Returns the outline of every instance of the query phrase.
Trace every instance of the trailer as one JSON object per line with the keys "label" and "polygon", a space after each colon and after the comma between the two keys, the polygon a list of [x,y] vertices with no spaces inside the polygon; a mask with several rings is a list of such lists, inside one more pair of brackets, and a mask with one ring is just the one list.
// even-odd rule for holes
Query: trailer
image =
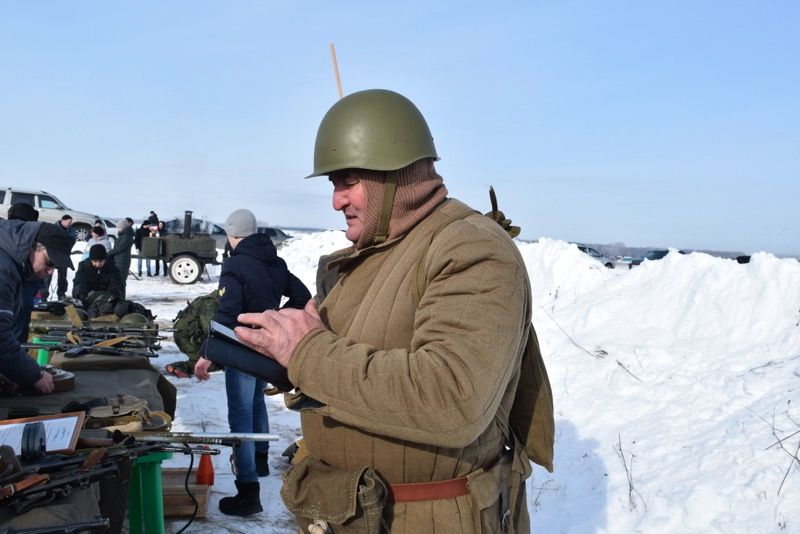
{"label": "trailer", "polygon": [[184,220],[184,229],[182,234],[171,234],[164,237],[145,237],[142,241],[142,246],[138,257],[151,260],[165,260],[168,265],[168,270],[170,277],[175,283],[184,284],[193,284],[199,280],[208,264],[218,265],[216,242],[208,233],[191,233],[192,211],[186,210]]}

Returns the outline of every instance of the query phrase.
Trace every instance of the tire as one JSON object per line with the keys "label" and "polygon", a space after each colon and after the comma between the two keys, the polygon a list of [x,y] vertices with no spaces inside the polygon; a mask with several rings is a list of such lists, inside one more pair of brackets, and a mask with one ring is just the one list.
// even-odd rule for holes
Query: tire
{"label": "tire", "polygon": [[169,264],[169,270],[170,278],[175,282],[179,284],[192,284],[197,282],[201,277],[204,270],[204,265],[194,256],[187,254],[183,254],[172,258]]}
{"label": "tire", "polygon": [[605,264],[605,267],[609,269],[614,269],[614,264],[609,262]]}
{"label": "tire", "polygon": [[87,225],[78,223],[73,225],[74,230],[76,238],[76,242],[86,242],[89,238],[91,234],[91,227]]}

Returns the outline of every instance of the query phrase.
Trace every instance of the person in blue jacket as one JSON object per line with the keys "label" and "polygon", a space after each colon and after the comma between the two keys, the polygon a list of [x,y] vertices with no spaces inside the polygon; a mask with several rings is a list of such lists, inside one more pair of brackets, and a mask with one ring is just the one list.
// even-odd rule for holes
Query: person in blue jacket
{"label": "person in blue jacket", "polygon": [[[219,306],[213,319],[231,328],[241,325],[237,321],[238,314],[279,309],[283,295],[289,298],[284,307],[302,309],[312,296],[300,280],[289,271],[284,260],[278,256],[274,245],[267,234],[257,234],[257,222],[253,213],[245,209],[239,209],[230,214],[225,223],[225,228],[232,251],[231,257],[222,264],[219,285]],[[230,432],[244,432],[269,433],[269,425],[264,396],[267,383],[230,366],[225,369],[225,376]],[[268,456],[268,442],[246,442],[234,449],[237,495],[220,499],[219,510],[228,515],[247,516],[262,511],[258,477],[269,475]],[[207,380],[211,361],[201,356],[195,366],[194,373],[199,380]]]}
{"label": "person in blue jacket", "polygon": [[16,327],[18,323],[24,320],[21,316],[23,305],[23,285],[26,280],[41,279],[51,276],[56,268],[73,268],[70,255],[73,242],[64,230],[48,223],[9,220],[0,222],[0,373],[18,385],[31,386],[43,394],[52,393],[54,388],[52,375],[46,372],[21,348]]}

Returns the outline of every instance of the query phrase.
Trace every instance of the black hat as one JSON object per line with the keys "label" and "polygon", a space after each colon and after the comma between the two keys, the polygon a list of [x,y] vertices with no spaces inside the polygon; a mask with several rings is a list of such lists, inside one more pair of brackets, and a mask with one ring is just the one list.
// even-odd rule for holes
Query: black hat
{"label": "black hat", "polygon": [[8,220],[19,220],[31,222],[38,220],[39,212],[29,203],[20,202],[12,205],[8,211]]}
{"label": "black hat", "polygon": [[89,255],[89,260],[107,260],[107,251],[104,245],[100,244],[95,244],[90,248]]}
{"label": "black hat", "polygon": [[70,256],[71,250],[74,243],[73,239],[61,228],[51,223],[41,223],[35,239],[35,241],[44,245],[51,262],[58,268],[69,268],[74,269]]}

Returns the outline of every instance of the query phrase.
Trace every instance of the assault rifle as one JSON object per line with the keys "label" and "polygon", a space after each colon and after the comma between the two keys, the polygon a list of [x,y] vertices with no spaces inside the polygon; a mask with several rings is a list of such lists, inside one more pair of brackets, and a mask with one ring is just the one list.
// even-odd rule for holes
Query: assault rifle
{"label": "assault rifle", "polygon": [[119,476],[119,462],[133,461],[140,456],[162,450],[161,444],[147,443],[118,443],[106,449],[102,448],[71,455],[48,455],[33,463],[12,465],[11,474],[0,480],[0,507],[12,506],[17,514],[38,506],[45,505],[57,498],[66,497],[75,489],[87,488],[94,482]]}
{"label": "assault rifle", "polygon": [[84,469],[73,469],[50,474],[41,474],[29,475],[15,483],[10,483],[0,487],[0,505],[12,505],[16,513],[22,513],[35,506],[49,503],[56,498],[67,497],[75,489],[86,489],[93,483],[107,478],[119,476],[119,469],[115,461],[106,461]]}
{"label": "assault rifle", "polygon": [[18,529],[11,527],[0,528],[0,534],[77,534],[81,532],[89,531],[95,529],[108,529],[110,525],[109,519],[105,518],[101,518],[84,522],[72,523],[67,524],[42,527],[35,527]]}

